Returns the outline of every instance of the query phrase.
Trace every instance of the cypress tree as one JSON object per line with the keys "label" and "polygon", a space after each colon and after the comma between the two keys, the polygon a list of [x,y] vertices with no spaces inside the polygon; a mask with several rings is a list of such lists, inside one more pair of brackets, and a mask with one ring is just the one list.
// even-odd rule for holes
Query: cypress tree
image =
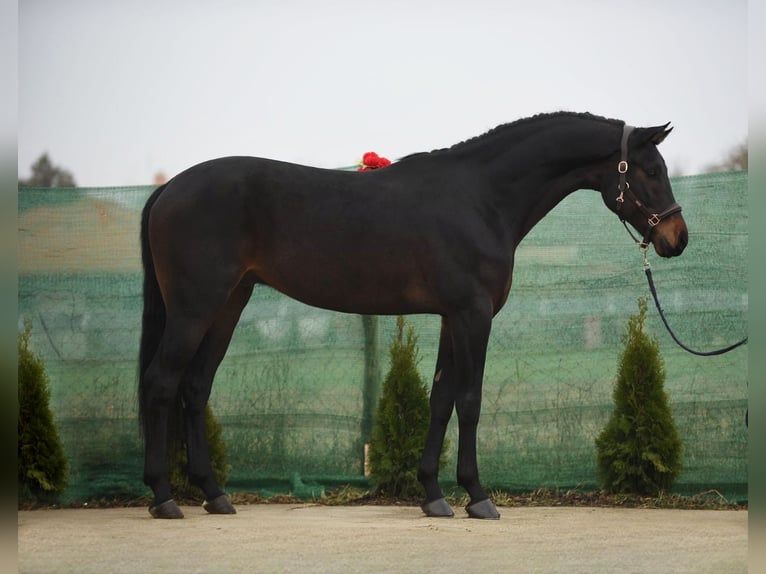
{"label": "cypress tree", "polygon": [[407,325],[405,319],[399,315],[397,319],[397,331],[390,344],[390,368],[385,378],[381,395],[376,412],[369,452],[370,472],[378,493],[396,498],[409,498],[423,495],[422,487],[417,480],[417,469],[429,424],[429,402],[428,391],[417,370],[417,338],[411,325]]}
{"label": "cypress tree", "polygon": [[50,407],[50,396],[49,381],[42,359],[30,350],[29,343],[31,332],[31,325],[27,322],[24,332],[20,333],[17,340],[18,352],[18,450],[17,471],[19,500],[28,501],[53,502],[66,489],[68,477],[68,465]]}
{"label": "cypress tree", "polygon": [[671,488],[681,471],[683,445],[677,431],[664,387],[665,371],[657,340],[644,332],[647,304],[646,297],[638,300],[639,314],[630,317],[624,339],[624,350],[619,360],[618,376],[613,395],[615,407],[606,426],[596,440],[598,467],[600,478],[605,490],[611,492],[654,496]]}

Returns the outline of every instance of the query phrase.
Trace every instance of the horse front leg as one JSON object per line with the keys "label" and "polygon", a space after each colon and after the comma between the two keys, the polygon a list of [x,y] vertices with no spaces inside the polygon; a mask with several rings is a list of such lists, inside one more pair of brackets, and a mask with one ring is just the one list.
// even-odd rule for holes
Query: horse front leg
{"label": "horse front leg", "polygon": [[452,339],[447,321],[443,318],[437,360],[430,398],[430,424],[418,470],[418,479],[425,489],[426,497],[421,507],[425,514],[432,517],[453,517],[454,513],[445,499],[438,482],[438,474],[446,429],[454,408],[454,400],[455,382],[453,364]]}
{"label": "horse front leg", "polygon": [[465,508],[471,518],[498,519],[500,516],[496,508],[480,484],[477,460],[477,430],[481,410],[482,386],[487,347],[492,317],[489,305],[479,305],[474,308],[458,315],[451,323],[456,377],[455,405],[458,418],[458,449],[457,480],[470,496],[470,503]]}

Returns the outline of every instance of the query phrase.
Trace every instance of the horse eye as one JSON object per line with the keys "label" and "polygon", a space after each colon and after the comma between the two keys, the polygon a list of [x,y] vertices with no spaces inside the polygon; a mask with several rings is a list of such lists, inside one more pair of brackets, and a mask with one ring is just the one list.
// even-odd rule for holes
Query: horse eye
{"label": "horse eye", "polygon": [[657,174],[657,170],[654,168],[651,168],[647,169],[647,175],[651,177],[655,177]]}

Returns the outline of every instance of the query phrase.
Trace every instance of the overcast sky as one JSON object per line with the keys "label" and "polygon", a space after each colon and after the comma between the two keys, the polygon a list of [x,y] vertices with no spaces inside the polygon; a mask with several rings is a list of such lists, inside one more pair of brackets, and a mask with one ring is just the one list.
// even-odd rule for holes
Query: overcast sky
{"label": "overcast sky", "polygon": [[393,159],[409,153],[445,147],[521,117],[558,110],[587,111],[642,126],[671,122],[676,129],[661,148],[671,173],[695,174],[747,138],[747,4],[745,0],[536,0],[408,1],[174,0],[23,0],[19,5],[19,86],[18,147],[19,177],[28,177],[30,164],[45,151],[55,163],[72,171],[79,186],[148,185],[159,170],[170,176],[200,161],[227,155],[254,155],[327,167],[350,165],[369,149]]}

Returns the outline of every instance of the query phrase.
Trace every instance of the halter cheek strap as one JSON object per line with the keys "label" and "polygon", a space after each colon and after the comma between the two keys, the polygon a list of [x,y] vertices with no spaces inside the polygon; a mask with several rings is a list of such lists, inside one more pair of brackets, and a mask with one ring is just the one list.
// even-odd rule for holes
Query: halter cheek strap
{"label": "halter cheek strap", "polygon": [[621,142],[621,158],[618,167],[619,178],[618,189],[621,193],[617,199],[620,203],[624,202],[624,191],[629,188],[626,178],[627,178],[628,164],[627,160],[628,148],[628,140],[631,133],[635,127],[625,124],[622,135]]}
{"label": "halter cheek strap", "polygon": [[[619,194],[616,198],[617,206],[616,211],[626,229],[635,242],[643,246],[648,246],[655,226],[668,217],[682,210],[681,206],[675,202],[665,209],[659,212],[654,212],[642,203],[631,190],[627,177],[629,167],[628,158],[628,139],[635,127],[625,124],[623,130],[621,141],[621,158],[617,167],[619,177],[618,188]],[[630,230],[622,213],[622,208],[626,198],[646,217],[648,228],[643,240],[638,240]]]}

